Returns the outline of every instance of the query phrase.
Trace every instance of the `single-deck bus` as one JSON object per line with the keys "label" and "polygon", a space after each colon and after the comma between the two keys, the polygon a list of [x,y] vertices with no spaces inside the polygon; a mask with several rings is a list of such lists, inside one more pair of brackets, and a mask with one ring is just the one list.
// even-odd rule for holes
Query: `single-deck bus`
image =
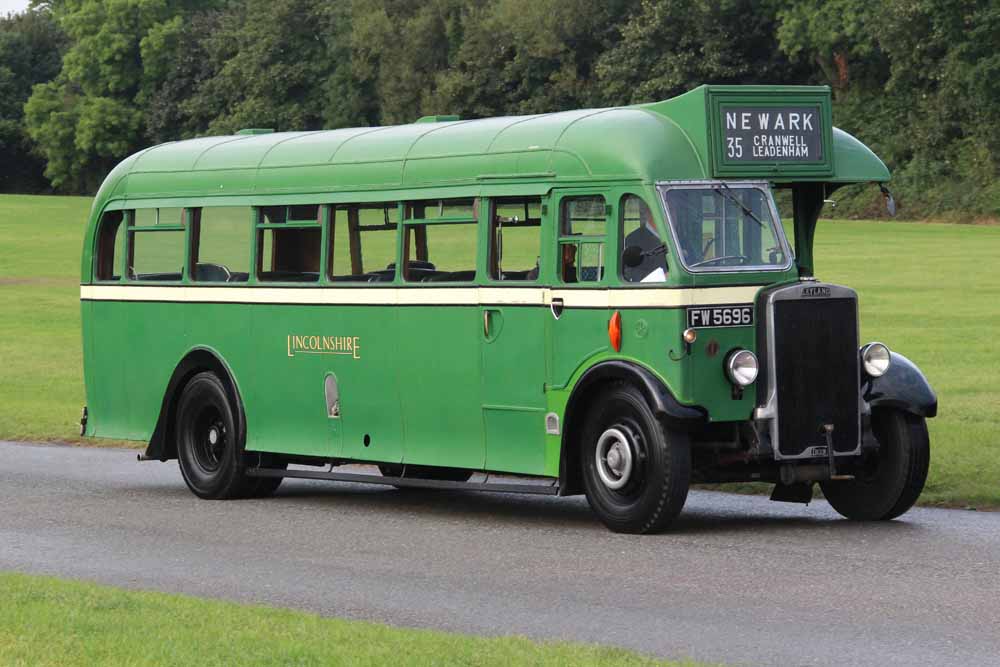
{"label": "single-deck bus", "polygon": [[[189,489],[206,500],[271,495],[284,477],[566,495],[584,493],[595,513],[612,531],[661,531],[680,512],[692,482],[760,481],[774,483],[773,500],[809,502],[815,482],[838,512],[858,521],[896,518],[916,501],[926,478],[929,448],[925,419],[936,415],[937,399],[916,365],[879,343],[859,344],[857,293],[813,277],[813,235],[825,198],[848,183],[887,183],[889,170],[865,145],[831,124],[830,92],[826,87],[702,86],[667,102],[482,120],[427,116],[409,125],[281,133],[257,130],[157,145],[126,159],[109,174],[95,200],[82,251],[81,294],[87,404],[81,425],[86,436],[148,441],[144,459],[177,460]],[[790,190],[794,211],[789,242],[773,198],[774,189]]]}

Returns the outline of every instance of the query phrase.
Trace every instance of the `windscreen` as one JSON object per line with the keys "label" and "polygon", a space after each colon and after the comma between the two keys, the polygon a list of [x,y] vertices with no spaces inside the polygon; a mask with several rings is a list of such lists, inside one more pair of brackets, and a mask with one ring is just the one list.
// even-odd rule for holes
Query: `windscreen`
{"label": "windscreen", "polygon": [[678,244],[682,261],[690,271],[720,271],[786,268],[790,262],[789,251],[768,190],[761,186],[730,186],[720,183],[694,186],[668,186],[663,190],[669,221]]}

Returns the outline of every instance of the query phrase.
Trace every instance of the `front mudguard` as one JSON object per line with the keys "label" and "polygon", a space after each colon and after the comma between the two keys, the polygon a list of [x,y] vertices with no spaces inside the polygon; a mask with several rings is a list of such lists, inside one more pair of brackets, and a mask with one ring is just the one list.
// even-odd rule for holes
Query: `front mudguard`
{"label": "front mudguard", "polygon": [[911,360],[892,350],[890,367],[883,376],[868,380],[863,396],[866,402],[874,408],[884,407],[900,409],[925,418],[931,418],[937,415],[938,398],[922,372]]}

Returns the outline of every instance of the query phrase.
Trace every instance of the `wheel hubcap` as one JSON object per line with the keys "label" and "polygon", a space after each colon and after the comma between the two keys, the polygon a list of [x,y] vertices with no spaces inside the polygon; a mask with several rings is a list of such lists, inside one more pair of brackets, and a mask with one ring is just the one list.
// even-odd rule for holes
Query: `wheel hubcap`
{"label": "wheel hubcap", "polygon": [[606,430],[599,438],[595,454],[597,472],[603,484],[610,489],[619,490],[629,482],[633,471],[634,465],[633,449],[630,443],[630,439],[623,430],[614,427]]}
{"label": "wheel hubcap", "polygon": [[196,420],[191,436],[193,440],[195,457],[199,466],[206,472],[213,472],[219,468],[224,457],[227,444],[227,435],[226,428],[218,411],[212,407],[206,407]]}

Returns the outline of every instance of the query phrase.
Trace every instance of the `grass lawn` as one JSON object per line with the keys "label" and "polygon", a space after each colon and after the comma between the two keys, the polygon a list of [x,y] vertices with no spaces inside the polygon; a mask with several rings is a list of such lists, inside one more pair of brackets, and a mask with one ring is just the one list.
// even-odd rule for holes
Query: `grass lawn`
{"label": "grass lawn", "polygon": [[541,643],[522,638],[476,638],[434,631],[399,629],[371,623],[324,618],[312,614],[157,593],[127,591],[109,587],[49,578],[0,573],[0,664],[67,667],[99,665],[360,665],[574,665],[692,666],[696,663],[656,660],[620,649],[564,643]]}
{"label": "grass lawn", "polygon": [[[1000,253],[1000,227],[917,223],[824,221],[816,234],[816,270],[819,278],[852,286],[860,291],[863,340],[879,340],[914,360],[927,373],[940,398],[940,415],[930,422],[932,444],[931,476],[921,502],[1000,507],[1000,388],[994,376],[1000,354],[1000,282],[995,275]],[[80,241],[90,202],[87,198],[0,196],[0,438],[75,441],[79,411],[84,402],[81,374],[78,292]]]}
{"label": "grass lawn", "polygon": [[18,196],[0,195],[0,438],[74,441],[78,432],[78,421],[84,401],[82,381],[79,291],[82,236],[91,202],[89,198]]}

